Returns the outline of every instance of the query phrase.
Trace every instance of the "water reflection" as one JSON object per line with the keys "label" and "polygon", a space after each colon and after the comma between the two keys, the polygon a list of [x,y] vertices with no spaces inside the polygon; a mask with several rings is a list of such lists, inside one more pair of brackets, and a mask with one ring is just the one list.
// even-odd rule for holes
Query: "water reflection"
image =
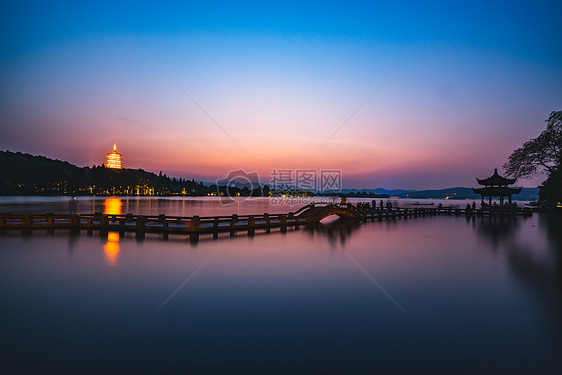
{"label": "water reflection", "polygon": [[522,220],[526,220],[525,218],[507,217],[474,217],[467,219],[472,221],[478,226],[476,226],[479,237],[486,238],[491,241],[495,250],[502,242],[509,241],[519,229]]}
{"label": "water reflection", "polygon": [[[7,288],[0,288],[4,308],[0,312],[0,328],[3,338],[0,362],[7,373],[33,373],[37,367],[49,372],[79,373],[87,363],[93,373],[172,372],[187,368],[216,373],[242,372],[254,364],[257,373],[269,371],[272,363],[279,366],[277,373],[315,372],[332,373],[459,373],[538,373],[560,373],[562,296],[561,221],[540,214],[528,219],[443,217],[422,217],[414,219],[364,223],[342,219],[288,230],[256,231],[254,238],[241,231],[233,238],[221,232],[218,243],[211,235],[202,235],[197,249],[184,235],[172,235],[164,242],[161,235],[149,233],[144,237],[107,232],[96,238],[91,234],[75,238],[76,250],[70,260],[64,248],[69,239],[63,230],[49,235],[39,230],[25,240],[14,233],[0,236],[0,273]],[[346,257],[339,244],[413,316],[408,322]],[[113,213],[133,211],[139,200],[124,201],[121,209],[112,209],[111,197],[98,202],[98,209]],[[196,276],[149,322],[148,317],[196,270]],[[188,201],[177,201],[173,212],[193,213],[195,206]],[[243,211],[263,212],[263,206],[239,209]],[[226,246],[208,261],[224,240]],[[152,212],[160,210],[155,199]],[[214,361],[219,352],[222,360]]]}
{"label": "water reflection", "polygon": [[[505,255],[506,262],[512,275],[519,281],[534,298],[538,298],[546,316],[558,333],[558,338],[562,333],[562,231],[562,217],[555,215],[539,214],[537,220],[514,218],[483,218],[477,222],[479,235],[492,243],[495,251],[499,251]],[[543,231],[542,236],[537,234]]]}
{"label": "water reflection", "polygon": [[[68,236],[68,247],[70,255],[72,255],[75,251],[77,247],[77,242],[80,235],[80,231],[78,230],[70,230]],[[49,231],[48,234],[50,235],[54,235],[54,231]]]}
{"label": "water reflection", "polygon": [[121,198],[113,197],[109,197],[111,198],[106,198],[104,201],[104,214],[113,215],[118,215],[122,214],[122,202]]}
{"label": "water reflection", "polygon": [[[115,232],[108,232],[107,235],[107,241],[104,245],[104,257],[107,265],[112,267],[119,266],[119,254],[120,250],[119,243],[119,233]],[[109,197],[104,200],[104,214],[113,215],[118,215],[122,214],[122,199],[115,197]]]}
{"label": "water reflection", "polygon": [[106,264],[110,266],[119,266],[119,254],[120,250],[119,245],[119,233],[115,232],[109,232],[107,238],[107,242],[104,246],[104,252]]}
{"label": "water reflection", "polygon": [[335,246],[333,240],[338,240],[342,245],[345,244],[346,239],[359,229],[362,223],[356,220],[350,220],[346,218],[340,218],[335,220],[327,222],[322,222],[307,226],[306,229],[310,236],[314,237],[315,235],[324,236],[331,240],[329,242],[332,246]]}

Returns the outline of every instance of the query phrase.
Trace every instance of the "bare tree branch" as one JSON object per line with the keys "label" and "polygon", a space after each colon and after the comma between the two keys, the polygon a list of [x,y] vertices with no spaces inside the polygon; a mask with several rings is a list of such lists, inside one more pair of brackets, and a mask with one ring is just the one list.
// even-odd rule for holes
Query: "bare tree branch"
{"label": "bare tree branch", "polygon": [[547,125],[545,130],[539,136],[524,143],[522,147],[515,150],[509,157],[508,161],[503,166],[506,172],[506,174],[517,178],[531,178],[544,173],[552,174],[559,166],[562,159],[562,111],[556,112],[554,110],[546,121]]}

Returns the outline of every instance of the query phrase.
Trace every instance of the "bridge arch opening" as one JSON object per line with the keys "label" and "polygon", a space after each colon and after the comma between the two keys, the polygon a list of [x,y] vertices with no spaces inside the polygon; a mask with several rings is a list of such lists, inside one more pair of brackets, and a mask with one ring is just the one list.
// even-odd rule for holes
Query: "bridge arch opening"
{"label": "bridge arch opening", "polygon": [[333,214],[331,215],[329,215],[321,219],[319,222],[325,224],[330,224],[341,219],[340,216]]}

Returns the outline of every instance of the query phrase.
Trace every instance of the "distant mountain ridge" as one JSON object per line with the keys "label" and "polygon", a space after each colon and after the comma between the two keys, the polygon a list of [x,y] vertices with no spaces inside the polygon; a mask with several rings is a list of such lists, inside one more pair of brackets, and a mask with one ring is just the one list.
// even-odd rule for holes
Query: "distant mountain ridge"
{"label": "distant mountain ridge", "polygon": [[[371,195],[378,196],[385,196],[409,199],[481,199],[481,196],[473,192],[472,188],[464,187],[455,187],[451,188],[428,190],[416,190],[396,189],[388,190],[384,188],[368,189],[343,189],[340,191],[327,191],[321,192],[312,190],[316,194],[328,195],[335,194],[343,194],[348,196],[367,197]],[[538,199],[538,187],[534,188],[522,188],[521,193],[513,195],[512,199],[517,200],[533,201]],[[242,183],[234,181],[230,181],[227,183],[218,183],[223,186],[227,185],[242,188],[246,187],[250,189],[254,188],[259,185],[257,182],[251,183]],[[217,183],[201,182],[206,186],[211,186]],[[268,186],[267,184],[259,183],[260,187]]]}
{"label": "distant mountain ridge", "polygon": [[371,193],[379,195],[385,195],[396,196],[416,192],[416,190],[395,189],[389,190],[388,190],[384,188],[377,188],[375,189],[342,189],[341,192],[345,194],[356,193]]}
{"label": "distant mountain ridge", "polygon": [[[371,189],[341,189],[343,194],[359,193],[364,192],[364,193],[385,194],[392,197],[416,199],[481,199],[481,196],[473,192],[472,188],[464,187],[455,187],[453,188],[449,188],[434,190],[402,190],[404,189],[387,190],[383,188]],[[511,196],[515,200],[538,200],[538,187],[534,188],[522,188],[521,193]]]}

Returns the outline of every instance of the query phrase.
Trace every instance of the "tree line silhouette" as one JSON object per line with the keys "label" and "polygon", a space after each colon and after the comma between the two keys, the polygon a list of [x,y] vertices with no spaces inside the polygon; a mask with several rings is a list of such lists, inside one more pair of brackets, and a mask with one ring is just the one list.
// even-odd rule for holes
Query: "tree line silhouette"
{"label": "tree line silhouette", "polygon": [[159,175],[139,169],[108,169],[103,165],[88,167],[79,167],[65,161],[55,160],[42,156],[36,156],[19,152],[0,151],[0,195],[173,195],[200,196],[226,194],[233,196],[260,196],[264,194],[269,194],[269,188],[257,188],[252,190],[247,187],[205,186],[202,182],[180,178],[170,178],[161,172]]}

